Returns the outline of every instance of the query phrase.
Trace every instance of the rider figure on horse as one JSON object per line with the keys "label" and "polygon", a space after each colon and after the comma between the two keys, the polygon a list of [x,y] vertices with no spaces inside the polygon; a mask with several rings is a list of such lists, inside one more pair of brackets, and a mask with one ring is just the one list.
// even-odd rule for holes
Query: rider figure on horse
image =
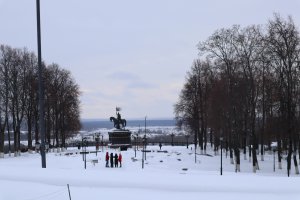
{"label": "rider figure on horse", "polygon": [[119,129],[120,129],[120,125],[122,124],[121,116],[119,112],[117,112],[117,121],[116,128]]}
{"label": "rider figure on horse", "polygon": [[119,112],[117,112],[117,119],[120,124],[121,122],[121,116]]}
{"label": "rider figure on horse", "polygon": [[113,117],[110,117],[110,121],[113,121],[114,123],[114,127],[117,129],[125,128],[126,124],[126,120],[121,118],[121,116],[119,112],[121,109],[120,107],[116,107],[116,114],[117,118]]}

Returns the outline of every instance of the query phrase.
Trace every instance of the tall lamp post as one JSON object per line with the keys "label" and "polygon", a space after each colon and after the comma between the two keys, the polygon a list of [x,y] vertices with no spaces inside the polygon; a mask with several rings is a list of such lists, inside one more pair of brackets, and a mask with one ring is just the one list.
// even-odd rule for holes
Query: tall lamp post
{"label": "tall lamp post", "polygon": [[222,165],[222,149],[223,137],[220,137],[221,153],[221,162],[220,175],[222,175],[222,170],[223,172]]}
{"label": "tall lamp post", "polygon": [[141,130],[140,125],[139,123],[139,129],[137,135],[137,150],[139,150],[138,146],[139,148],[139,137],[138,136],[140,132],[141,134]]}
{"label": "tall lamp post", "polygon": [[137,136],[134,136],[135,150],[135,157],[136,157],[137,143]]}
{"label": "tall lamp post", "polygon": [[275,173],[275,159],[276,147],[275,146],[271,148],[273,148],[273,170]]}
{"label": "tall lamp post", "polygon": [[103,139],[103,134],[101,135],[102,141],[101,140],[102,149],[102,153],[103,151],[104,142]]}
{"label": "tall lamp post", "polygon": [[147,144],[146,133],[146,122],[147,116],[145,116],[145,129],[144,142],[144,152],[145,156],[144,157],[146,161],[146,144],[147,146],[146,142]]}
{"label": "tall lamp post", "polygon": [[174,133],[172,133],[171,136],[171,145],[174,146],[174,141],[173,143],[174,137]]}
{"label": "tall lamp post", "polygon": [[45,144],[45,132],[44,113],[44,90],[42,62],[41,53],[41,35],[40,16],[40,0],[36,0],[36,4],[37,24],[37,36],[38,56],[38,74],[39,94],[39,126],[41,137],[41,144],[40,148],[41,156],[42,168],[46,168],[46,163]]}
{"label": "tall lamp post", "polygon": [[144,133],[146,138],[146,124],[147,116],[145,116],[145,123],[144,121],[145,128]]}
{"label": "tall lamp post", "polygon": [[146,138],[147,137],[143,137],[142,141],[143,145],[142,152],[142,170],[144,167],[145,153],[145,146],[146,140],[145,142]]}
{"label": "tall lamp post", "polygon": [[274,157],[273,158],[274,162],[273,163],[273,170],[275,173],[275,148],[273,151]]}
{"label": "tall lamp post", "polygon": [[82,139],[82,148],[83,152],[82,152],[84,164],[84,168],[86,169],[86,158],[87,150],[86,152],[87,142],[87,138],[85,137],[83,138]]}
{"label": "tall lamp post", "polygon": [[195,142],[195,164],[197,161],[197,156],[196,152],[197,146],[197,138],[195,133],[195,140],[194,138]]}
{"label": "tall lamp post", "polygon": [[95,144],[96,148],[96,155],[97,157],[97,153],[99,149],[99,142],[101,133],[97,133],[95,134],[95,138],[96,146]]}

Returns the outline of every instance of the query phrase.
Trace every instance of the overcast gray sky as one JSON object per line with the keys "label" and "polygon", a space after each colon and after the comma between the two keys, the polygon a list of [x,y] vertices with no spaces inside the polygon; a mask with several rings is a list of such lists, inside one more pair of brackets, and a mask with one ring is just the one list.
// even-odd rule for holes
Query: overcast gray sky
{"label": "overcast gray sky", "polygon": [[[272,18],[274,12],[278,12],[284,17],[291,15],[299,28],[300,20],[300,0],[159,0],[111,0],[107,1],[97,0],[41,0],[42,46],[42,58],[49,64],[56,62],[63,68],[70,70],[74,78],[79,85],[82,92],[81,103],[82,118],[108,118],[114,114],[116,105],[122,107],[122,117],[129,118],[142,118],[146,115],[150,118],[158,118],[173,117],[173,106],[176,102],[184,82],[186,73],[189,69],[193,61],[198,55],[196,44],[208,38],[216,29],[230,27],[235,24],[245,26],[253,24],[266,24],[268,20]],[[37,52],[36,31],[36,0],[0,0],[0,43],[19,48],[27,47],[31,51]]]}

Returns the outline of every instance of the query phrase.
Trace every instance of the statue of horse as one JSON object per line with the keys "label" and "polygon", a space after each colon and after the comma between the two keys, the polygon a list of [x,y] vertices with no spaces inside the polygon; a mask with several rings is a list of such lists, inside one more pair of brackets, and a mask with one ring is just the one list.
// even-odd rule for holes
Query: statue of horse
{"label": "statue of horse", "polygon": [[122,125],[122,128],[125,128],[126,124],[126,120],[124,119],[118,120],[118,119],[114,117],[110,117],[110,121],[113,121],[114,123],[114,127],[118,129],[121,129],[120,124]]}

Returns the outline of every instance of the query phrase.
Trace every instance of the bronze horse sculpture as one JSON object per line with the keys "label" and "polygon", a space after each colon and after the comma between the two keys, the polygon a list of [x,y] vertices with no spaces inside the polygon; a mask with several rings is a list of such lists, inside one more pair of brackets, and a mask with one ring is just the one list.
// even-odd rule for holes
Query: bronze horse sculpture
{"label": "bronze horse sculpture", "polygon": [[126,120],[124,119],[120,119],[120,120],[114,117],[110,117],[110,121],[113,121],[114,123],[114,127],[118,129],[121,129],[120,125],[122,125],[122,128],[125,128],[126,124]]}

